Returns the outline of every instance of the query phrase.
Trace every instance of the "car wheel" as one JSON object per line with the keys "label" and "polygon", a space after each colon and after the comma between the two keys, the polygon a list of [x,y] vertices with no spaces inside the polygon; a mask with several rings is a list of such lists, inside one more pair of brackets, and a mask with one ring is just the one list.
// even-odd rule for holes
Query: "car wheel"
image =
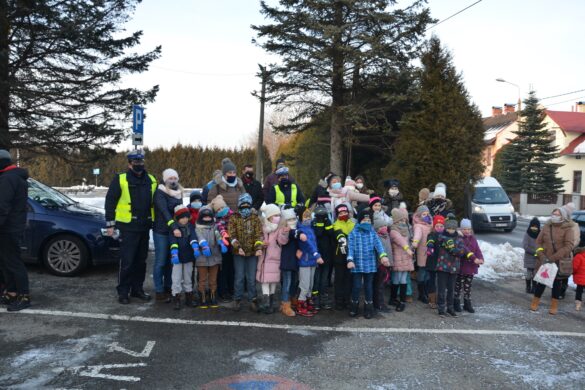
{"label": "car wheel", "polygon": [[80,238],[70,235],[61,235],[51,238],[44,247],[43,254],[43,263],[50,273],[59,276],[74,276],[86,268],[89,263],[89,254],[87,248]]}

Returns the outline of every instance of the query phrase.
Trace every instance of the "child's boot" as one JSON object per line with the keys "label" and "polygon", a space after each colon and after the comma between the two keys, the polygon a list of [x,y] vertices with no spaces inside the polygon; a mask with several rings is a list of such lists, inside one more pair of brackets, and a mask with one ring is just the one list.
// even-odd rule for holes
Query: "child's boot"
{"label": "child's boot", "polygon": [[252,312],[257,313],[259,312],[259,307],[258,302],[256,297],[255,297],[251,299],[249,307]]}
{"label": "child's boot", "polygon": [[210,308],[217,308],[219,307],[217,299],[217,293],[216,291],[212,291],[210,294],[209,305]]}
{"label": "child's boot", "polygon": [[209,306],[209,301],[208,296],[206,292],[201,292],[201,301],[199,307],[201,309],[207,309]]}
{"label": "child's boot", "polygon": [[267,313],[269,302],[269,295],[263,295],[262,298],[261,302],[259,306],[259,312],[266,314],[269,314]]}
{"label": "child's boot", "polygon": [[174,310],[179,310],[181,309],[181,305],[180,294],[175,294],[177,295],[173,295],[172,299],[174,306]]}
{"label": "child's boot", "polygon": [[418,300],[425,304],[427,304],[429,303],[428,296],[426,292],[426,285],[423,281],[422,283],[418,283],[417,288],[418,286]]}
{"label": "child's boot", "polygon": [[369,319],[373,318],[374,311],[373,304],[372,302],[365,302],[364,317],[365,319]]}
{"label": "child's boot", "polygon": [[475,313],[475,311],[473,307],[470,299],[464,299],[464,304],[463,309],[468,312],[471,313]]}
{"label": "child's boot", "polygon": [[391,287],[391,294],[389,302],[390,305],[398,306],[400,302],[397,298],[398,294],[399,285],[396,284],[392,284]]}
{"label": "child's boot", "polygon": [[281,313],[286,316],[290,317],[294,317],[295,316],[295,312],[292,310],[290,302],[286,301],[288,302],[282,302],[281,305]]}
{"label": "child's boot", "polygon": [[534,296],[531,303],[530,310],[534,312],[537,311],[540,302],[540,298]]}
{"label": "child's boot", "polygon": [[400,300],[397,306],[396,307],[396,312],[400,312],[404,311],[406,306],[405,301],[406,303],[407,284],[400,284],[399,286],[399,290]]}
{"label": "child's boot", "polygon": [[275,295],[271,294],[269,296],[268,306],[266,310],[266,314],[273,314],[274,312],[274,306],[273,308],[274,300],[274,296]]}
{"label": "child's boot", "polygon": [[349,313],[350,317],[355,317],[358,315],[359,309],[359,301],[354,301],[352,300],[350,304],[350,309]]}
{"label": "child's boot", "polygon": [[294,310],[298,309],[297,308],[298,302],[298,298],[296,297],[291,297],[291,308]]}
{"label": "child's boot", "polygon": [[461,304],[460,299],[461,298],[454,298],[454,303],[453,305],[455,312],[462,312]]}
{"label": "child's boot", "polygon": [[319,292],[317,291],[313,291],[311,301],[310,301],[316,312],[320,311],[322,307],[321,296]]}
{"label": "child's boot", "polygon": [[558,299],[552,298],[551,300],[551,304],[549,312],[549,314],[554,315],[556,315],[558,310]]}
{"label": "child's boot", "polygon": [[301,316],[307,317],[311,317],[315,315],[314,314],[308,310],[306,301],[298,301],[297,308],[297,314]]}
{"label": "child's boot", "polygon": [[531,293],[532,291],[532,281],[529,279],[527,279],[526,282],[526,293]]}
{"label": "child's boot", "polygon": [[575,303],[575,310],[577,311],[581,311],[582,303],[582,301],[578,300],[576,300]]}
{"label": "child's boot", "polygon": [[315,307],[314,303],[311,297],[308,297],[305,302],[306,307],[313,315],[318,313],[316,312],[318,312]]}
{"label": "child's boot", "polygon": [[432,310],[437,309],[437,294],[435,293],[429,293],[429,305]]}

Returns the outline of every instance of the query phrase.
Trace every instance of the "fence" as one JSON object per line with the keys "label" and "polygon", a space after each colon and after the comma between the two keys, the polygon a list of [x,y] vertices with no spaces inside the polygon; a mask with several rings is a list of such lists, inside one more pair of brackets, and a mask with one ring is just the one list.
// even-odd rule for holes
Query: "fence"
{"label": "fence", "polygon": [[522,215],[532,215],[536,216],[545,215],[550,215],[554,209],[570,202],[575,204],[576,209],[581,210],[585,209],[585,196],[577,194],[549,194],[517,193],[511,193],[509,196],[516,211]]}

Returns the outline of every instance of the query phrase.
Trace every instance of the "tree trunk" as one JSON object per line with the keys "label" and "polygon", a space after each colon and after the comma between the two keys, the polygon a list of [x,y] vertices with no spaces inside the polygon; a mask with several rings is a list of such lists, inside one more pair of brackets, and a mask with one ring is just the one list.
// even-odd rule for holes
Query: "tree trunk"
{"label": "tree trunk", "polygon": [[4,149],[9,150],[11,145],[9,134],[9,49],[9,41],[8,43],[10,27],[8,20],[8,6],[6,0],[0,0],[0,149]]}
{"label": "tree trunk", "polygon": [[[341,31],[338,31],[333,38],[332,57],[332,97],[330,135],[330,170],[339,175],[343,176],[343,130],[344,126],[343,113],[340,108],[343,106],[344,57],[342,45],[342,40]],[[341,27],[343,23],[343,4],[339,1],[335,3],[335,25]]]}
{"label": "tree trunk", "polygon": [[343,166],[342,162],[343,158],[343,139],[342,135],[343,125],[343,116],[338,107],[332,107],[332,111],[330,134],[330,171],[342,176],[343,174]]}

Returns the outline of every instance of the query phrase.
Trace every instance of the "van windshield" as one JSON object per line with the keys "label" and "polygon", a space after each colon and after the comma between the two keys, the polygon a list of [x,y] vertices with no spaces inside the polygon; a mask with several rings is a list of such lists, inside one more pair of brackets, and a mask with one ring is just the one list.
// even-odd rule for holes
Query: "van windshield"
{"label": "van windshield", "polygon": [[476,189],[472,201],[477,204],[509,204],[509,199],[505,191],[500,187],[476,187]]}

